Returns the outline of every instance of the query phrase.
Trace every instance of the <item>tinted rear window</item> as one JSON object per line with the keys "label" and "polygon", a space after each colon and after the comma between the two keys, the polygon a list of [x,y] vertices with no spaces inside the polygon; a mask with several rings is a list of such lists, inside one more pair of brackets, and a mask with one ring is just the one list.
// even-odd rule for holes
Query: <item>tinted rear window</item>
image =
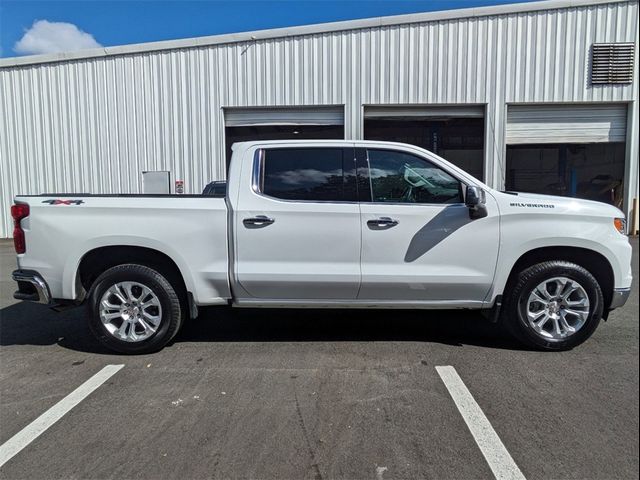
{"label": "tinted rear window", "polygon": [[263,178],[262,193],[272,197],[288,200],[317,201],[343,201],[347,199],[347,189],[351,182],[349,178],[355,172],[349,172],[346,177],[343,165],[343,148],[309,148],[299,149],[291,148],[289,149],[270,149],[265,151],[263,170]]}

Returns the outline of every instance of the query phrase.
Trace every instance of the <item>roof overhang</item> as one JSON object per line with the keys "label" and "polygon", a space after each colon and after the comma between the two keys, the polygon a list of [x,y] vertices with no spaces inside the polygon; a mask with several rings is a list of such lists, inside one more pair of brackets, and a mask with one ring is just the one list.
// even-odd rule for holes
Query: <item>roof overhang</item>
{"label": "roof overhang", "polygon": [[430,22],[512,14],[550,10],[554,10],[612,3],[632,3],[627,0],[544,0],[546,1],[526,2],[512,4],[399,15],[281,28],[192,38],[126,45],[83,50],[73,52],[15,57],[0,59],[0,68],[24,66],[47,63],[122,55],[191,48],[273,39],[372,28],[395,25]]}

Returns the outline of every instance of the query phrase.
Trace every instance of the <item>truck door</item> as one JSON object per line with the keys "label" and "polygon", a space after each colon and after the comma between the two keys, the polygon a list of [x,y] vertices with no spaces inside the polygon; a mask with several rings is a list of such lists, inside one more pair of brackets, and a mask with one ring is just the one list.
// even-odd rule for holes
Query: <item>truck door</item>
{"label": "truck door", "polygon": [[463,192],[466,186],[451,173],[426,157],[407,151],[370,148],[357,148],[358,166],[358,184],[360,188],[362,220],[362,284],[358,298],[362,300],[384,300],[451,304],[473,302],[482,302],[493,281],[499,246],[499,219],[497,205],[491,196],[487,194],[488,217],[472,220],[464,203]]}
{"label": "truck door", "polygon": [[[341,146],[297,147],[271,147],[259,149],[254,153],[251,188],[242,185],[234,215],[235,251],[235,277],[242,291],[236,292],[239,299],[300,300],[355,300],[360,284],[360,213],[356,190],[354,149]],[[247,179],[248,173],[243,172],[242,178]]]}

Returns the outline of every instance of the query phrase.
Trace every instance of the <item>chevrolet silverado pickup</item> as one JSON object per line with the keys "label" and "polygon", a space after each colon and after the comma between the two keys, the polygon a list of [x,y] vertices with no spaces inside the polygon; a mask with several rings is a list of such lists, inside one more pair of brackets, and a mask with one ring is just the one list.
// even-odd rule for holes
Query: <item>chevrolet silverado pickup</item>
{"label": "chevrolet silverado pickup", "polygon": [[610,311],[625,304],[631,288],[631,246],[625,234],[624,213],[610,205],[571,198],[496,191],[436,155],[414,146],[385,142],[335,140],[331,141],[264,141],[235,143],[224,194],[182,195],[121,195],[57,194],[16,196],[12,211],[18,268],[12,275],[18,286],[15,298],[52,305],[85,304],[90,328],[103,345],[122,353],[154,352],[169,343],[186,319],[196,317],[200,306],[331,308],[479,309],[534,349],[559,350],[571,348],[586,340]]}

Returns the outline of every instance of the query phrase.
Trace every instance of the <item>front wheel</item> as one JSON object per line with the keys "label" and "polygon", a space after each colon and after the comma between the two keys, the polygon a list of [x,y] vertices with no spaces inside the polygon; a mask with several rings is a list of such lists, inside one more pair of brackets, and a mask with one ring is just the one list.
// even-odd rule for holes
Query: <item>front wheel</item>
{"label": "front wheel", "polygon": [[143,265],[133,264],[124,264],[110,268],[98,277],[90,290],[87,305],[87,315],[90,328],[98,340],[108,348],[120,353],[131,354],[150,353],[161,349],[176,335],[181,325],[183,314],[179,298],[172,284],[159,272]]}
{"label": "front wheel", "polygon": [[602,317],[604,303],[602,291],[597,281],[590,272],[578,265],[564,261],[549,261],[534,265],[522,271],[508,286],[505,292],[502,316],[503,323],[514,336],[529,346],[546,350],[565,350],[570,349],[582,343],[590,337],[597,327]]}

